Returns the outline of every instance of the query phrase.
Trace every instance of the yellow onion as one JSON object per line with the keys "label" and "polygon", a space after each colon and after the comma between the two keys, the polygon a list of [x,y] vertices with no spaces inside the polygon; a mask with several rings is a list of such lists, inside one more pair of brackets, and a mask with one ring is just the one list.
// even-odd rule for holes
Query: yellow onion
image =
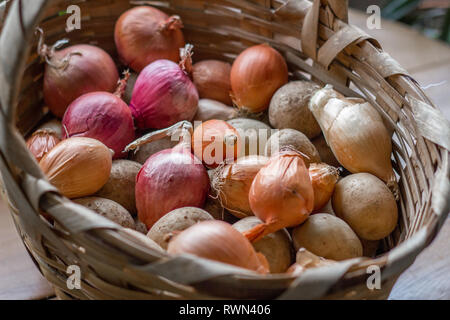
{"label": "yellow onion", "polygon": [[261,273],[268,273],[269,269],[268,263],[266,259],[261,253],[257,253],[250,242],[238,231],[229,224],[225,222],[216,220],[209,220],[200,222],[183,231],[174,237],[169,243],[167,250],[169,254],[178,254],[187,253],[200,257],[248,269]]}
{"label": "yellow onion", "polygon": [[324,163],[311,163],[309,169],[309,174],[312,185],[314,192],[314,211],[318,210],[325,206],[330,199],[334,191],[335,186],[339,178],[339,172],[337,168],[331,166]]}
{"label": "yellow onion", "polygon": [[306,220],[313,209],[314,201],[314,194],[308,171],[302,157],[301,153],[292,149],[286,148],[271,157],[267,164],[258,172],[254,179],[249,192],[249,202],[253,213],[264,222],[245,232],[244,235],[251,241],[256,241],[268,234],[287,227],[292,227],[300,224]]}
{"label": "yellow onion", "polygon": [[107,181],[110,174],[112,162],[112,151],[99,141],[91,138],[81,137],[71,137],[59,143],[43,157],[39,164],[49,181],[65,196],[69,198],[77,198],[91,195],[100,190]]}
{"label": "yellow onion", "polygon": [[261,44],[249,48],[245,50],[237,57],[232,66],[230,78],[231,79],[232,95],[233,102],[239,107],[253,113],[262,112],[268,108],[272,97],[279,88],[288,82],[288,70],[286,62],[279,52],[266,44]]}
{"label": "yellow onion", "polygon": [[42,157],[50,151],[54,146],[60,142],[60,140],[57,135],[57,133],[51,130],[47,129],[40,129],[33,133],[31,137],[27,140],[26,144],[28,148],[38,162],[42,159]]}
{"label": "yellow onion", "polygon": [[232,101],[230,95],[231,87],[230,80],[231,64],[217,60],[205,60],[195,63],[193,66],[192,75],[193,81],[198,91],[200,98],[205,98],[219,101],[227,105],[231,105]]}
{"label": "yellow onion", "polygon": [[391,162],[391,158],[392,146],[390,136],[379,113],[365,100],[357,98],[346,98],[331,88],[331,86],[327,86],[320,90],[311,98],[309,106],[320,126],[327,142],[339,162],[348,170],[353,173],[368,172],[378,177],[396,189],[396,181]]}
{"label": "yellow onion", "polygon": [[213,189],[215,190],[223,207],[230,211],[235,216],[238,218],[243,218],[253,215],[250,205],[248,195],[254,178],[261,168],[270,160],[264,156],[253,155],[251,156],[243,157],[238,159],[234,162],[217,168],[214,173],[211,184]]}

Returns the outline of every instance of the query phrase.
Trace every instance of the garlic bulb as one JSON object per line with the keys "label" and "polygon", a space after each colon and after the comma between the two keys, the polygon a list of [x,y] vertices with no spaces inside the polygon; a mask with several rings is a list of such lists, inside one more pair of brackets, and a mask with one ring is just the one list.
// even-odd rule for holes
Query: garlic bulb
{"label": "garlic bulb", "polygon": [[342,95],[334,90],[331,86],[327,85],[313,96],[310,101],[309,107],[321,127],[326,140],[337,159],[346,169],[353,173],[367,172],[376,176],[384,181],[395,190],[397,185],[391,162],[391,158],[392,146],[390,137],[381,117],[377,111],[367,102],[362,99],[356,98],[346,98]]}

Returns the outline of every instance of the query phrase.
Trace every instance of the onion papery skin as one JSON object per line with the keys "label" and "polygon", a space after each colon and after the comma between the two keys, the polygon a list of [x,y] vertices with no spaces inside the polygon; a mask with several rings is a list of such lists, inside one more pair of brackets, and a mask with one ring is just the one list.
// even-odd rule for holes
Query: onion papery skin
{"label": "onion papery skin", "polygon": [[313,187],[314,193],[314,211],[319,210],[324,207],[331,198],[333,194],[335,186],[339,178],[339,173],[338,169],[329,165],[325,163],[312,163],[309,167],[309,174],[311,182]]}
{"label": "onion papery skin", "polygon": [[140,72],[149,64],[160,59],[167,59],[176,62],[179,60],[179,49],[185,46],[184,37],[179,25],[173,25],[165,30],[160,29],[167,22],[170,17],[158,9],[147,6],[140,6],[130,9],[121,15],[116,24],[114,37],[117,50],[121,59],[124,64],[129,66],[135,71]]}
{"label": "onion papery skin", "polygon": [[62,123],[65,138],[74,137],[87,137],[97,139],[114,151],[114,159],[123,158],[128,154],[122,151],[135,137],[135,131],[131,111],[124,101],[117,96],[107,92],[94,92],[82,96],[77,99],[70,105],[65,114]]}
{"label": "onion papery skin", "polygon": [[58,69],[47,64],[45,68],[43,87],[44,99],[46,104],[51,112],[58,118],[62,118],[67,108],[74,100],[83,95],[92,92],[99,91],[114,92],[119,78],[119,75],[114,62],[108,53],[100,48],[90,45],[81,44],[72,46],[56,52],[51,60],[57,62],[72,54],[66,67]]}
{"label": "onion papery skin", "polygon": [[222,221],[212,220],[210,221],[203,221],[196,224],[185,230],[176,236],[170,242],[168,248],[168,253],[173,255],[185,253],[212,260],[252,270],[261,273],[268,273],[268,262],[262,254],[256,252],[250,242],[238,231],[229,224]]}
{"label": "onion papery skin", "polygon": [[60,140],[57,135],[57,133],[51,130],[44,129],[40,129],[33,133],[31,137],[27,140],[26,144],[28,148],[38,162],[56,145],[60,142]]}
{"label": "onion papery skin", "polygon": [[280,53],[266,44],[261,44],[249,48],[245,50],[237,57],[232,66],[230,77],[232,90],[232,98],[235,104],[240,108],[253,113],[262,112],[268,108],[272,97],[279,88],[288,82],[288,70],[286,62]]}
{"label": "onion papery skin", "polygon": [[139,220],[146,224],[149,230],[157,220],[172,210],[183,207],[203,207],[209,190],[209,177],[205,168],[185,146],[178,145],[174,147],[175,148],[163,150],[153,155],[146,161],[136,177],[136,181],[135,194]]}
{"label": "onion papery skin", "polygon": [[217,60],[204,60],[193,65],[193,71],[192,73],[193,81],[199,93],[200,98],[204,98],[218,101],[228,105],[232,105],[232,101],[230,96],[231,86],[230,80],[231,64]]}
{"label": "onion papery skin", "polygon": [[314,193],[307,168],[300,153],[292,150],[281,150],[280,152],[271,157],[269,161],[256,175],[251,186],[249,193],[249,202],[254,215],[261,219],[265,223],[256,226],[244,233],[250,241],[255,241],[270,233],[277,231],[283,228],[297,226],[306,220],[309,216],[313,209],[314,203]]}
{"label": "onion papery skin", "polygon": [[136,126],[140,129],[160,129],[168,127],[180,121],[185,120],[191,121],[197,112],[199,98],[197,90],[186,72],[181,69],[176,63],[168,60],[158,60],[147,66],[140,74],[135,84],[130,105]]}

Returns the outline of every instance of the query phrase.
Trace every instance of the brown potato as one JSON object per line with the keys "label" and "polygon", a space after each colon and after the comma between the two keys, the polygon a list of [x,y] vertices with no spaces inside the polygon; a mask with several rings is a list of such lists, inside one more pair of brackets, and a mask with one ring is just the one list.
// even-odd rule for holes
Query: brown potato
{"label": "brown potato", "polygon": [[362,244],[357,236],[351,228],[343,220],[329,214],[314,214],[307,219],[305,223],[295,228],[292,232],[293,243],[296,251],[303,247],[314,254],[324,258],[338,261],[362,256],[363,252]]}
{"label": "brown potato", "polygon": [[103,198],[97,197],[85,197],[72,200],[75,202],[92,210],[98,214],[126,228],[135,229],[135,223],[131,215],[124,207],[117,203],[111,200]]}
{"label": "brown potato", "polygon": [[282,148],[290,146],[297,150],[305,155],[303,158],[307,167],[311,163],[316,163],[321,161],[319,154],[315,147],[307,137],[302,133],[296,130],[292,129],[282,129],[277,132],[273,133],[270,138],[266,145],[265,154],[269,157],[274,154]]}
{"label": "brown potato", "polygon": [[159,245],[166,251],[170,239],[173,234],[184,230],[198,222],[208,220],[213,220],[213,217],[209,213],[202,209],[194,207],[185,207],[176,209],[168,213],[159,219],[151,228],[147,234],[147,236]]}
{"label": "brown potato", "polygon": [[63,135],[62,128],[62,124],[60,120],[56,119],[52,119],[40,125],[37,130],[44,129],[54,131],[59,139],[62,139]]}
{"label": "brown potato", "polygon": [[137,231],[145,235],[148,233],[148,230],[145,224],[142,222],[136,217],[134,220],[135,222],[135,227],[136,231]]}
{"label": "brown potato", "polygon": [[322,134],[312,140],[311,141],[314,146],[315,146],[319,154],[322,161],[332,166],[336,167],[340,167],[341,165],[336,158],[333,153],[331,149],[327,144],[325,139],[323,135]]}
{"label": "brown potato", "polygon": [[356,173],[348,176],[342,179],[336,184],[334,193],[332,199],[333,208],[337,216],[346,221],[359,237],[368,240],[379,240],[389,235],[396,228],[398,217],[398,208],[394,196],[386,185],[378,178],[368,173]]}
{"label": "brown potato", "polygon": [[272,128],[263,122],[257,120],[245,118],[237,118],[226,121],[235,128],[238,132],[241,137],[241,139],[245,139],[245,144],[242,144],[242,150],[239,155],[241,156],[256,155],[264,155],[265,149],[266,144],[270,137],[272,133]]}
{"label": "brown potato", "polygon": [[166,137],[161,139],[151,142],[141,146],[136,150],[130,152],[130,159],[139,163],[143,165],[147,159],[156,153],[163,150],[168,149],[173,147],[179,143],[179,141],[172,141],[171,137]]}
{"label": "brown potato", "polygon": [[219,120],[223,120],[225,121],[233,118],[237,113],[236,109],[230,106],[224,104],[218,101],[207,99],[200,99],[198,103],[198,109],[196,114],[194,117],[193,122],[198,121],[206,121],[214,119]]}
{"label": "brown potato", "polygon": [[299,131],[306,135],[310,139],[316,137],[321,133],[321,129],[308,106],[311,97],[320,87],[316,84],[310,81],[292,81],[279,88],[274,95],[271,100],[268,113],[271,126],[278,129],[294,129]]}
{"label": "brown potato", "polygon": [[[285,272],[292,263],[293,259],[293,255],[291,239],[285,228],[274,233],[268,234],[261,239],[253,243],[252,243],[256,251],[262,253],[266,258],[269,264],[271,273],[280,273]],[[233,227],[242,233],[263,222],[254,216],[244,218],[233,224]]]}
{"label": "brown potato", "polygon": [[114,160],[112,164],[110,176],[106,184],[95,194],[100,197],[112,200],[118,203],[128,210],[132,215],[136,215],[137,213],[135,198],[135,188],[136,176],[141,168],[143,166],[134,161],[126,160]]}

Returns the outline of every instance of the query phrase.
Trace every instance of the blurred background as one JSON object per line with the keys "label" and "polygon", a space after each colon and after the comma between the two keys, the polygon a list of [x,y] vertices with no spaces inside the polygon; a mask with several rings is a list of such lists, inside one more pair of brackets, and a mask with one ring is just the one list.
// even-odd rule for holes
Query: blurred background
{"label": "blurred background", "polygon": [[381,9],[382,17],[389,20],[394,20],[408,25],[424,34],[425,36],[441,40],[450,44],[450,0],[393,0],[389,1],[385,0],[349,0],[350,6],[357,9],[365,11],[368,6],[373,5],[378,5]]}

